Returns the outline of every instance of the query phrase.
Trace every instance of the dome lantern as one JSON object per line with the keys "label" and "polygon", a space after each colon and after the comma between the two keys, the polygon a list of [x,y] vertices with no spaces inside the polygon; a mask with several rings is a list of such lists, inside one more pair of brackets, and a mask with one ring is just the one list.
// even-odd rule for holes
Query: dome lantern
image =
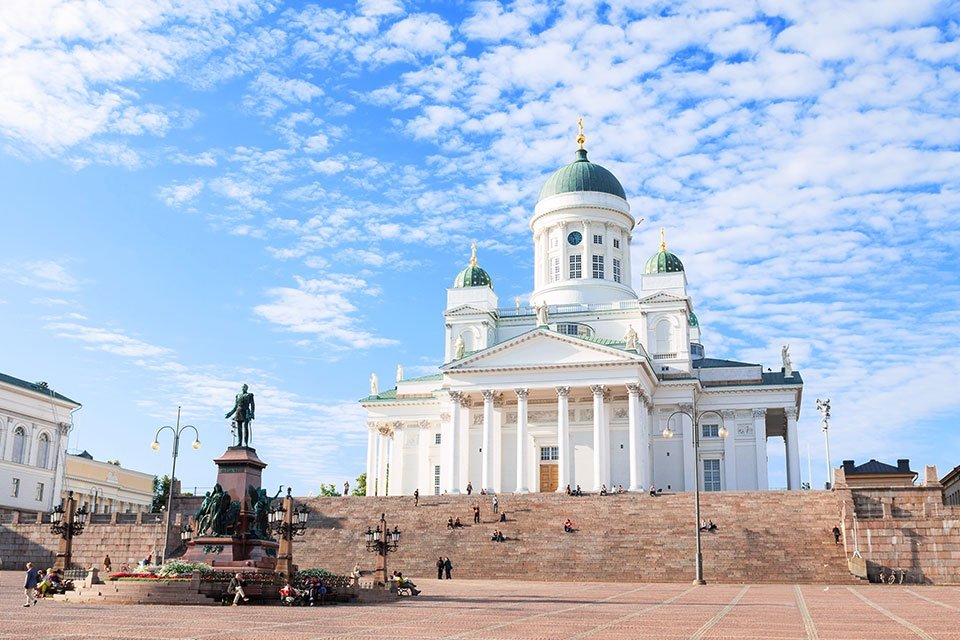
{"label": "dome lantern", "polygon": [[664,273],[684,272],[684,267],[679,257],[667,250],[665,240],[665,230],[661,226],[661,242],[660,251],[653,255],[646,263],[644,270],[644,275]]}
{"label": "dome lantern", "polygon": [[471,256],[470,265],[462,271],[458,273],[454,281],[453,287],[456,288],[487,286],[493,289],[492,280],[487,272],[477,265],[476,250],[476,243],[471,243]]}

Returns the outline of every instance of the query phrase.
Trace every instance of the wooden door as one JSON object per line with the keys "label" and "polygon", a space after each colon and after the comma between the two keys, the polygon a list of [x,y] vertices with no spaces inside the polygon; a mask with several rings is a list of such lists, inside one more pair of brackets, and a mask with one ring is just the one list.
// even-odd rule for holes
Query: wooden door
{"label": "wooden door", "polygon": [[558,465],[554,464],[540,464],[540,492],[555,492],[558,487]]}

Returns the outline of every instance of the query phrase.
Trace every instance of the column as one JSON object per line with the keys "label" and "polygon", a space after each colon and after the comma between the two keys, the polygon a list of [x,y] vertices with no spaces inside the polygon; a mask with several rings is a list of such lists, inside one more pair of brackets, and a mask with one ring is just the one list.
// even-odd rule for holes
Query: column
{"label": "column", "polygon": [[517,455],[517,470],[516,493],[529,493],[528,478],[528,435],[527,431],[528,423],[528,388],[519,388],[514,390],[517,396],[517,441],[516,445]]}
{"label": "column", "polygon": [[375,495],[375,481],[377,465],[376,461],[377,439],[377,432],[374,423],[368,423],[368,438],[366,468],[366,495],[371,496]]}
{"label": "column", "polygon": [[591,390],[593,394],[593,439],[594,491],[599,491],[601,487],[605,482],[603,468],[603,448],[604,444],[603,433],[603,399],[604,385],[592,385]]}
{"label": "column", "polygon": [[394,421],[393,428],[389,437],[391,442],[390,450],[389,469],[389,476],[387,484],[388,491],[388,495],[393,496],[402,495],[403,478],[402,447],[403,434],[401,421]]}
{"label": "column", "polygon": [[562,221],[559,225],[559,240],[560,252],[561,274],[561,280],[569,280],[569,265],[568,250],[569,244],[566,240],[567,234],[567,223]]}
{"label": "column", "polygon": [[639,384],[627,384],[628,396],[628,430],[629,464],[629,491],[633,492],[642,490],[643,486],[640,477],[640,467],[639,458],[640,452],[641,426],[640,394],[641,390]]}
{"label": "column", "polygon": [[592,242],[592,236],[590,224],[586,219],[583,223],[583,239],[581,244],[582,250],[582,266],[582,278],[586,279],[592,277],[592,264],[591,260]]}
{"label": "column", "polygon": [[491,390],[483,390],[481,393],[484,400],[483,411],[482,438],[481,487],[489,493],[493,491],[493,430],[494,392]]}
{"label": "column", "polygon": [[756,447],[757,483],[758,489],[763,490],[768,489],[767,461],[766,444],[766,428],[765,423],[767,410],[764,408],[755,408],[752,413],[754,421],[754,428]]}
{"label": "column", "polygon": [[621,248],[623,257],[622,273],[623,275],[622,282],[632,288],[632,263],[630,246],[631,248],[632,235],[630,231],[624,231]]}
{"label": "column", "polygon": [[645,426],[641,432],[647,442],[646,450],[641,445],[641,460],[642,458],[641,473],[642,482],[645,489],[654,483],[654,471],[653,448],[650,438],[654,430],[659,430],[659,423],[654,420],[655,413],[653,401],[652,397],[645,396],[646,406],[644,410]]}
{"label": "column", "polygon": [[567,485],[571,483],[570,472],[569,427],[569,413],[568,404],[569,386],[556,387],[558,399],[557,412],[558,446],[558,483],[557,492],[565,492]]}
{"label": "column", "polygon": [[729,433],[723,442],[724,450],[724,484],[723,489],[729,491],[738,490],[738,486],[736,466],[736,430],[735,411],[731,410],[725,410],[721,412],[723,420],[723,425]]}
{"label": "column", "polygon": [[690,418],[693,414],[693,404],[680,404],[678,407],[688,415],[677,415],[682,426],[683,434],[684,491],[694,491],[696,480],[696,470],[695,465],[699,465],[699,460],[696,459],[694,448],[694,431],[696,427]]}
{"label": "column", "polygon": [[476,470],[471,468],[471,441],[470,434],[473,424],[473,417],[471,409],[472,402],[468,393],[463,393],[460,402],[461,409],[458,426],[458,434],[459,454],[458,458],[459,482],[459,488],[461,492],[465,492],[467,483],[473,481]]}
{"label": "column", "polygon": [[441,469],[442,475],[446,480],[445,491],[451,494],[460,494],[459,455],[459,436],[462,393],[455,391],[449,392],[451,404],[450,414],[451,418],[445,433],[442,438],[446,470]]}
{"label": "column", "polygon": [[[603,227],[604,259],[604,278],[613,282],[613,257],[612,238],[610,234],[610,224],[605,222]],[[622,264],[621,266],[621,273],[622,271]]]}
{"label": "column", "polygon": [[787,428],[785,440],[788,489],[793,490],[799,490],[801,486],[801,481],[797,423],[798,413],[796,407],[787,407],[785,411],[787,424]]}
{"label": "column", "polygon": [[387,467],[388,461],[389,433],[389,427],[385,424],[380,426],[379,448],[378,455],[378,473],[377,496],[386,496]]}
{"label": "column", "polygon": [[432,495],[432,483],[431,481],[432,471],[429,458],[429,448],[431,444],[431,438],[432,432],[430,422],[426,420],[421,420],[418,424],[419,429],[418,438],[418,446],[417,487],[414,487],[419,491],[421,496],[426,495]]}

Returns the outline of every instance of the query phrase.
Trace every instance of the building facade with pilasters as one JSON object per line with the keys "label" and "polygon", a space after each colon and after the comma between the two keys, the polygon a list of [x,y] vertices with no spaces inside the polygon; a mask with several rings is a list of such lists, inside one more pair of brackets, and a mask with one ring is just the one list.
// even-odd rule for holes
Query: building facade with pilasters
{"label": "building facade with pilasters", "polygon": [[544,186],[530,222],[534,251],[534,290],[528,305],[500,308],[490,275],[477,265],[476,251],[448,291],[444,321],[445,361],[435,375],[404,380],[400,373],[395,387],[381,392],[373,377],[370,395],[360,401],[368,414],[367,495],[392,495],[462,493],[468,485],[491,492],[560,492],[580,486],[583,491],[606,489],[690,491],[698,465],[702,491],[768,489],[767,446],[771,438],[785,446],[788,489],[800,489],[797,423],[803,384],[784,349],[781,369],[764,371],[762,365],[706,357],[682,261],[667,249],[665,239],[641,270],[637,288],[632,284],[631,245],[635,222],[621,184],[609,171],[590,161],[581,145],[574,162],[556,171]]}

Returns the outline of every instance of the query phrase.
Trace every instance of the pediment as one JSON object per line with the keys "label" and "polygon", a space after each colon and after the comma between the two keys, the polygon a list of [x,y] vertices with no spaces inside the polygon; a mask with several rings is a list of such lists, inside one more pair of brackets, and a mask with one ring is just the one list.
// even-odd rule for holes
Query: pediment
{"label": "pediment", "polygon": [[450,373],[498,369],[558,368],[618,364],[638,364],[646,360],[644,355],[566,335],[543,328],[539,328],[446,365],[441,369]]}
{"label": "pediment", "polygon": [[481,314],[492,315],[491,311],[487,309],[482,309],[468,304],[464,304],[447,310],[444,313],[445,316],[460,315],[472,315]]}
{"label": "pediment", "polygon": [[687,299],[663,292],[659,292],[645,298],[639,300],[639,304],[658,303],[685,303]]}

